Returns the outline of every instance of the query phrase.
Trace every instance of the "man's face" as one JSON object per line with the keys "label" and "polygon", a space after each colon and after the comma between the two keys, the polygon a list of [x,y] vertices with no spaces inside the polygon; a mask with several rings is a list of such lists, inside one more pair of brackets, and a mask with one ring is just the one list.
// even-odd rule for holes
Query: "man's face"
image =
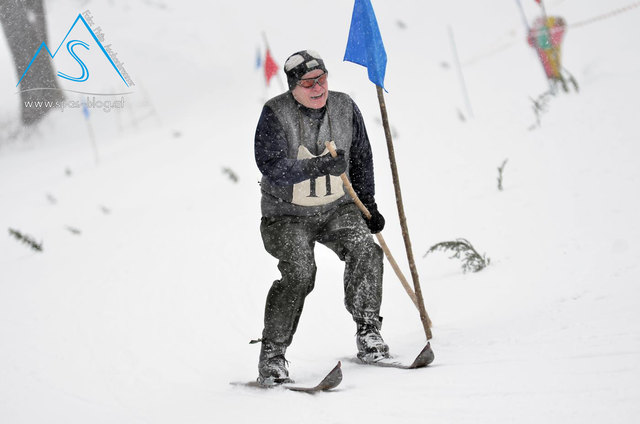
{"label": "man's face", "polygon": [[[316,69],[304,75],[292,91],[293,96],[299,103],[308,108],[315,109],[319,109],[325,106],[328,94],[328,85],[327,76],[321,69]],[[313,85],[307,88],[302,85]],[[319,77],[323,75],[319,80],[313,80]]]}

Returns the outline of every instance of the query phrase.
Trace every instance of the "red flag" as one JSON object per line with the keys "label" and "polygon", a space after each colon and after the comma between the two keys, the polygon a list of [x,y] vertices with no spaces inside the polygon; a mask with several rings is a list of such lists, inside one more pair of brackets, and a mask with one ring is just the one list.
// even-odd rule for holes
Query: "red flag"
{"label": "red flag", "polygon": [[269,85],[271,78],[277,74],[279,67],[272,57],[269,49],[267,49],[264,64],[264,69],[267,85]]}
{"label": "red flag", "polygon": [[541,0],[535,0],[539,5],[541,2]]}

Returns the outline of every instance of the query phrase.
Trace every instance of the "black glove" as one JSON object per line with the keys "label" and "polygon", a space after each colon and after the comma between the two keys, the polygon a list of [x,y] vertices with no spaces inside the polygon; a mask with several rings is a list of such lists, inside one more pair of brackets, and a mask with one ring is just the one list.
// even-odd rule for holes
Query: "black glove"
{"label": "black glove", "polygon": [[372,205],[366,205],[371,215],[370,219],[365,218],[366,224],[372,234],[380,233],[384,228],[385,224],[385,220],[378,210],[377,206],[374,202]]}
{"label": "black glove", "polygon": [[345,151],[341,149],[336,150],[337,157],[333,158],[330,153],[317,157],[306,160],[305,169],[306,173],[311,177],[316,177],[329,174],[331,175],[338,176],[346,171],[347,163],[345,157]]}

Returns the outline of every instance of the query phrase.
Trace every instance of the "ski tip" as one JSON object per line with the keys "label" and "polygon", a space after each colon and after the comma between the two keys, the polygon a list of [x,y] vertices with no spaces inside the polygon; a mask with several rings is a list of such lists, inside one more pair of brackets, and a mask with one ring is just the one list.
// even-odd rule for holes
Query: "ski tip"
{"label": "ski tip", "polygon": [[336,387],[341,383],[343,378],[343,374],[341,368],[341,361],[338,361],[338,363],[321,382],[317,387],[323,391],[330,390]]}
{"label": "ski tip", "polygon": [[285,388],[292,391],[308,393],[309,394],[314,394],[319,392],[323,392],[330,391],[338,386],[341,382],[343,378],[341,367],[341,363],[339,360],[337,364],[316,387],[306,387],[284,386]]}
{"label": "ski tip", "polygon": [[412,369],[425,367],[432,363],[435,359],[435,355],[432,349],[431,350],[430,342],[427,342],[426,346],[422,350],[409,368],[413,368]]}

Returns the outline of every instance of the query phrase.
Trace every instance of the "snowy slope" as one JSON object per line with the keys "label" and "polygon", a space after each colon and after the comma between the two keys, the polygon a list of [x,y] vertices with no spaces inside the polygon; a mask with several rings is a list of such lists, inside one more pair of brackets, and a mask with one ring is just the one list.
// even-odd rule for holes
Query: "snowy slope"
{"label": "snowy slope", "polygon": [[[345,378],[337,393],[313,396],[283,391],[262,392],[230,386],[229,382],[254,380],[259,347],[247,342],[260,336],[264,300],[271,282],[278,277],[275,261],[264,252],[259,234],[259,175],[252,158],[252,137],[263,102],[280,91],[277,81],[268,90],[253,63],[264,30],[278,64],[294,51],[313,47],[322,54],[331,73],[330,88],[351,94],[363,111],[376,158],[378,202],[389,223],[383,235],[407,274],[376,94],[362,67],[342,62],[353,2],[276,0],[239,5],[229,2],[112,1],[48,0],[50,39],[60,38],[78,13],[90,9],[137,84],[122,113],[93,111],[91,119],[100,157],[96,165],[86,123],[79,109],[53,114],[35,130],[10,138],[17,117],[14,73],[7,47],[0,48],[0,206],[0,378],[0,421],[8,423],[81,423],[328,422],[565,423],[636,422],[640,392],[639,267],[639,134],[635,120],[640,110],[639,8],[568,31],[563,52],[565,64],[581,84],[581,92],[553,97],[538,129],[528,130],[535,121],[530,99],[547,89],[541,68],[525,41],[523,25],[515,2],[419,2],[404,0],[374,3],[388,55],[387,100],[410,229],[428,310],[433,321],[435,364],[420,372],[370,368],[355,363],[354,326],[341,303],[342,265],[328,249],[317,247],[318,280],[288,355],[293,375],[299,383],[313,383],[342,359]],[[418,315],[387,265],[383,309],[385,338],[398,358],[410,362],[425,342]],[[460,264],[443,253],[422,257],[433,243],[465,236],[492,264],[479,274],[462,274]],[[624,0],[598,1],[547,0],[547,12],[564,16],[570,25],[629,4]],[[453,28],[475,117],[462,123],[457,113],[466,113],[449,46],[447,26]],[[44,251],[37,254],[7,235],[12,227],[43,242]],[[507,158],[502,193],[496,189],[497,167]],[[538,11],[534,1],[522,0],[530,21]],[[231,168],[240,178],[235,184],[222,169]]]}

